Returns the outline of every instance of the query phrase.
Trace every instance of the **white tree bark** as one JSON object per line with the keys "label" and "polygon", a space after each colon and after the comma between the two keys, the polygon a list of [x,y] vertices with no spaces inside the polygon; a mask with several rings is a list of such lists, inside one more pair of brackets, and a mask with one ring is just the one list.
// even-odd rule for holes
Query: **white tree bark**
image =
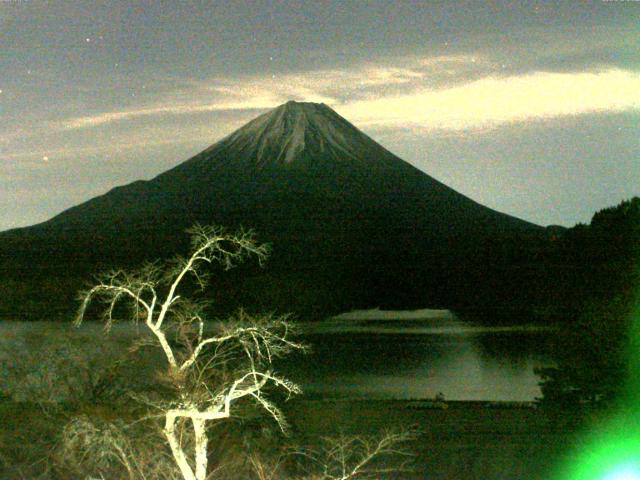
{"label": "white tree bark", "polygon": [[197,480],[205,480],[207,473],[208,458],[207,457],[207,449],[208,439],[206,431],[206,420],[198,418],[191,418],[195,437],[195,462],[196,470],[195,475]]}
{"label": "white tree bark", "polygon": [[165,425],[164,432],[170,446],[174,458],[183,476],[184,480],[197,480],[193,471],[187,460],[187,456],[184,452],[176,434],[175,425],[177,418],[172,412],[167,412],[165,415]]}

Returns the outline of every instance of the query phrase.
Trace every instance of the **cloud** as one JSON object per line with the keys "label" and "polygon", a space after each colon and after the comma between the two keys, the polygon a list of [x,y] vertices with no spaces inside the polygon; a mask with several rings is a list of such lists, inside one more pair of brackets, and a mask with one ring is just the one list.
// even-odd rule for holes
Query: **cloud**
{"label": "cloud", "polygon": [[531,72],[507,75],[497,66],[480,56],[437,57],[405,60],[397,65],[366,65],[349,70],[322,70],[266,78],[260,77],[232,79],[216,78],[205,81],[188,81],[181,84],[172,95],[152,105],[72,118],[57,123],[58,128],[69,130],[85,129],[144,117],[181,116],[220,111],[242,111],[272,108],[290,99],[327,103],[357,125],[384,128],[402,127],[453,131],[492,129],[503,124],[571,115],[640,110],[640,73],[614,68],[585,72]]}
{"label": "cloud", "polygon": [[139,117],[151,116],[174,115],[182,115],[227,110],[237,110],[267,108],[272,107],[274,99],[267,97],[253,97],[246,101],[242,102],[228,102],[197,104],[183,104],[138,108],[109,112],[88,116],[75,117],[58,123],[61,128],[70,130],[94,127]]}
{"label": "cloud", "polygon": [[291,99],[336,105],[350,99],[361,99],[378,97],[382,94],[390,94],[402,91],[410,91],[420,84],[434,82],[438,75],[447,77],[450,81],[456,65],[468,64],[473,65],[476,61],[476,57],[454,56],[440,56],[418,59],[404,59],[393,65],[381,65],[367,64],[351,69],[328,69],[266,77],[214,78],[205,81],[187,80],[176,81],[174,91],[168,91],[166,82],[162,82],[157,101],[149,105],[69,118],[55,123],[54,128],[65,130],[92,128],[142,117],[188,115],[219,111],[250,110],[272,108]]}
{"label": "cloud", "polygon": [[390,96],[346,103],[337,107],[340,113],[359,125],[392,126],[407,126],[456,131],[472,129],[486,129],[509,123],[564,116],[606,112],[613,113],[640,109],[640,74],[618,69],[611,69],[595,72],[560,73],[544,72],[505,77],[491,76],[453,87],[434,89],[425,88],[408,94]]}

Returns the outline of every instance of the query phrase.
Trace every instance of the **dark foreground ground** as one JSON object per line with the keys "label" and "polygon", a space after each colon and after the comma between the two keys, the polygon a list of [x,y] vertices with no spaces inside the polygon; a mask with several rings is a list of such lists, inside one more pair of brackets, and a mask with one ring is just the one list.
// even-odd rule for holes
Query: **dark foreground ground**
{"label": "dark foreground ground", "polygon": [[[579,432],[589,420],[574,410],[551,411],[524,404],[469,402],[454,402],[351,400],[295,400],[285,404],[284,410],[296,439],[312,445],[317,437],[341,434],[375,434],[386,428],[415,426],[422,432],[410,448],[416,453],[413,472],[406,472],[389,478],[443,480],[547,480],[556,479],[554,472],[566,453],[579,442]],[[0,401],[0,479],[47,478],[34,476],[47,461],[62,415],[36,405]],[[118,416],[106,406],[99,409],[101,416]]]}
{"label": "dark foreground ground", "polygon": [[588,427],[589,415],[572,410],[552,411],[525,404],[470,402],[448,402],[444,404],[421,401],[305,401],[292,404],[287,412],[292,423],[309,435],[333,434],[337,432],[374,434],[383,428],[415,425],[422,433],[414,446],[417,456],[414,474],[404,473],[401,478],[440,480],[550,480],[565,456],[580,440],[579,432]]}

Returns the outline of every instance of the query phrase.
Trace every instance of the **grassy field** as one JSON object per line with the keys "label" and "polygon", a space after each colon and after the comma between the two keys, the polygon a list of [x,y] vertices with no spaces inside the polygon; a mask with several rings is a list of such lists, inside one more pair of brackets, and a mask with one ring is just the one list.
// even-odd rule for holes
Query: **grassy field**
{"label": "grassy field", "polygon": [[414,446],[417,455],[415,475],[405,474],[401,478],[440,480],[448,479],[507,480],[550,480],[558,464],[580,439],[579,432],[589,420],[573,412],[548,411],[523,405],[475,402],[448,402],[445,408],[434,406],[432,402],[409,401],[364,401],[302,401],[293,403],[286,408],[290,420],[307,435],[314,436],[341,432],[372,434],[384,428],[415,425],[422,433]]}
{"label": "grassy field", "polygon": [[[579,441],[580,419],[575,413],[548,411],[525,405],[503,404],[491,404],[480,402],[449,402],[445,405],[427,401],[321,400],[297,399],[284,404],[284,411],[292,426],[292,437],[287,441],[309,445],[317,443],[319,437],[343,434],[375,434],[387,428],[415,426],[422,432],[410,446],[416,455],[413,472],[404,472],[390,478],[442,480],[446,479],[483,480],[548,480],[553,478],[553,471],[566,453]],[[0,403],[0,416],[2,423],[0,434],[0,479],[59,478],[48,474],[37,478],[38,472],[43,472],[52,454],[61,424],[76,413],[73,407],[49,409],[37,405],[4,401]],[[82,408],[104,418],[116,418],[121,414],[108,405]]]}

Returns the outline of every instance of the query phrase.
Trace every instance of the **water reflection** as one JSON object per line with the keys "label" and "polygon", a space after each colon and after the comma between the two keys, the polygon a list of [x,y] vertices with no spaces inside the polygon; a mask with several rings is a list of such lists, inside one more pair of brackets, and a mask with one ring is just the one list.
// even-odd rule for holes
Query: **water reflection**
{"label": "water reflection", "polygon": [[432,398],[441,392],[450,400],[529,401],[540,396],[539,379],[533,372],[534,367],[550,365],[548,341],[553,332],[536,327],[490,327],[466,323],[454,318],[440,318],[435,319],[386,320],[335,320],[314,326],[307,331],[306,340],[312,347],[312,354],[298,357],[279,364],[281,371],[302,385],[306,393],[336,397],[419,398]]}

